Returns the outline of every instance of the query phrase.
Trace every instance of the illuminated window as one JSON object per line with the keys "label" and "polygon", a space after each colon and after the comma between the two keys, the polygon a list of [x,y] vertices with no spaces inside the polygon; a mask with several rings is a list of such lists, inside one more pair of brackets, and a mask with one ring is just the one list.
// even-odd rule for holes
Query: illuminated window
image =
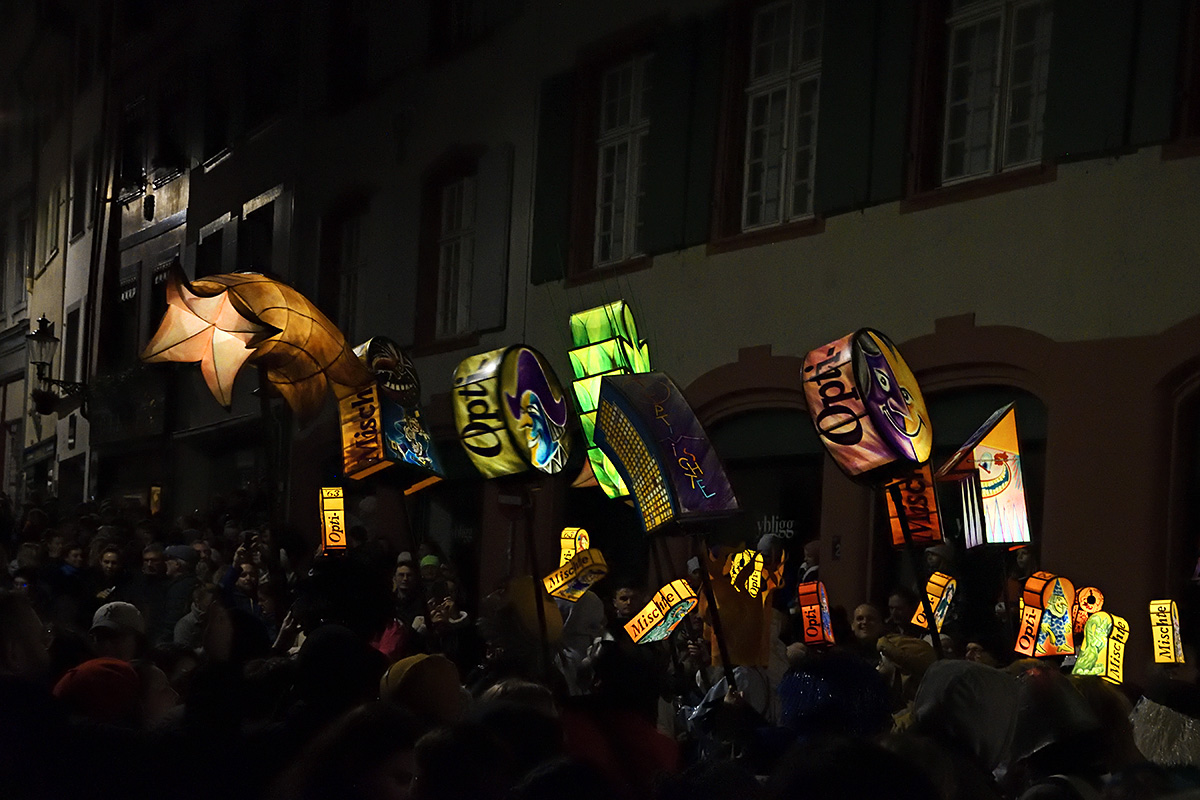
{"label": "illuminated window", "polygon": [[813,183],[821,59],[821,35],[823,0],[789,0],[764,6],[754,13],[751,28],[743,177],[742,229],[747,230],[810,216],[813,210]]}
{"label": "illuminated window", "polygon": [[1011,168],[1038,163],[1041,159],[1053,5],[1047,0],[1020,2],[954,0],[947,21],[947,65],[942,164],[942,183],[994,173]]}
{"label": "illuminated window", "polygon": [[643,220],[643,203],[645,191],[646,145],[650,123],[647,101],[649,87],[647,66],[650,56],[639,56],[625,62],[606,72],[601,81],[599,124],[594,263],[598,266],[619,262],[641,253],[640,233]]}
{"label": "illuminated window", "polygon": [[438,243],[438,289],[436,331],[438,338],[446,338],[471,331],[470,305],[475,239],[474,219],[475,209],[475,176],[471,175],[455,180],[442,188],[440,223]]}

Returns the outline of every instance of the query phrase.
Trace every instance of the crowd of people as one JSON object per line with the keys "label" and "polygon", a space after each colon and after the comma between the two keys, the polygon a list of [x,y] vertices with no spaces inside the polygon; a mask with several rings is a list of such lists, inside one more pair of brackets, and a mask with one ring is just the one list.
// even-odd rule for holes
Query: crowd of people
{"label": "crowd of people", "polygon": [[[1186,666],[1151,669],[1140,687],[1069,675],[1057,659],[1016,659],[952,623],[937,645],[911,621],[918,602],[912,587],[898,586],[881,606],[831,610],[836,645],[805,645],[797,620],[794,585],[781,585],[765,608],[764,660],[726,669],[719,663],[704,601],[662,642],[635,645],[624,627],[649,599],[645,583],[616,571],[573,604],[546,596],[532,576],[516,577],[475,601],[449,557],[426,543],[407,550],[353,527],[344,553],[323,554],[295,533],[274,527],[245,508],[227,507],[167,524],[137,507],[84,507],[71,520],[56,520],[36,506],[14,513],[0,497],[0,555],[7,564],[0,589],[0,798],[396,798],[453,799],[720,798],[1141,798],[1200,795],[1200,690],[1191,652]],[[1021,556],[996,605],[997,616],[1032,568],[1032,552]],[[818,549],[810,543],[790,580],[819,578]],[[702,598],[705,564],[693,558],[687,569]],[[929,567],[944,567],[952,547],[929,551]]]}

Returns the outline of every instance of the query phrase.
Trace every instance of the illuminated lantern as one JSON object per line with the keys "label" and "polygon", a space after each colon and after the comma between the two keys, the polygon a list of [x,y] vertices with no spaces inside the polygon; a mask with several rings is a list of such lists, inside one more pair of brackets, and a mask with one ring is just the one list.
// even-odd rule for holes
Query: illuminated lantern
{"label": "illuminated lantern", "polygon": [[1153,637],[1153,642],[1155,663],[1185,663],[1177,606],[1173,600],[1152,600],[1149,607]]}
{"label": "illuminated lantern", "polygon": [[814,581],[800,584],[798,588],[799,608],[803,629],[803,640],[806,645],[817,644],[835,644],[825,587],[821,581]]}
{"label": "illuminated lantern", "polygon": [[962,504],[965,541],[967,548],[996,543],[1013,544],[1031,542],[1022,473],[1014,405],[1010,403],[996,411],[938,471],[935,477],[939,480],[958,484]]}
{"label": "illuminated lantern", "polygon": [[576,527],[565,527],[560,534],[560,566],[565,565],[578,551],[587,550],[590,546],[590,538],[588,533],[585,529]]}
{"label": "illuminated lantern", "polygon": [[1072,672],[1076,675],[1093,675],[1115,684],[1120,684],[1123,680],[1123,662],[1125,646],[1129,636],[1129,626],[1124,618],[1102,611],[1090,615],[1084,627],[1084,638]]}
{"label": "illuminated lantern", "polygon": [[882,472],[902,473],[929,460],[932,444],[932,430],[924,401],[914,376],[892,341],[882,333],[871,329],[862,329],[807,353],[803,366],[804,390],[808,408],[820,439],[841,468],[852,476],[866,476]]}
{"label": "illuminated lantern", "polygon": [[247,360],[264,368],[268,380],[302,421],[311,419],[320,408],[330,383],[340,397],[372,382],[372,376],[348,346],[341,332],[308,299],[287,285],[253,272],[208,276],[188,284],[178,269],[171,271],[166,284],[167,310],[155,335],[140,356],[144,362],[200,362],[202,374],[211,393],[226,409],[231,406],[234,378]]}
{"label": "illuminated lantern", "polygon": [[1015,650],[1023,655],[1037,657],[1075,653],[1073,623],[1071,616],[1076,594],[1073,584],[1067,579],[1044,572],[1035,572],[1026,582],[1023,589],[1020,625]]}
{"label": "illuminated lantern", "polygon": [[900,488],[901,500],[913,542],[917,544],[932,544],[943,540],[934,481],[930,466],[926,463],[908,474],[885,485],[884,496],[886,500],[893,545],[897,547],[905,546],[904,533],[900,522],[899,513],[891,493],[885,490],[894,483]]}
{"label": "illuminated lantern", "polygon": [[1086,621],[1092,615],[1102,610],[1104,602],[1104,594],[1094,587],[1085,587],[1077,590],[1075,608],[1073,616],[1073,625],[1076,636],[1081,636]]}
{"label": "illuminated lantern", "polygon": [[719,459],[694,413],[675,384],[665,374],[657,372],[622,376],[607,376],[602,379],[595,434],[597,444],[613,461],[625,482],[631,489],[645,532],[649,533],[671,522],[683,523],[737,512],[738,505]]}
{"label": "illuminated lantern", "polygon": [[608,568],[601,552],[597,549],[585,549],[573,553],[571,558],[543,580],[543,584],[548,594],[575,603],[594,584],[607,574]]}
{"label": "illuminated lantern", "polygon": [[624,301],[618,301],[571,315],[569,323],[573,345],[569,355],[574,376],[573,390],[581,424],[588,446],[588,465],[574,485],[581,486],[598,484],[611,499],[627,495],[629,491],[612,461],[597,447],[594,436],[601,380],[605,376],[649,372],[650,364],[647,342],[638,339],[637,328],[631,311]]}
{"label": "illuminated lantern", "polygon": [[747,549],[731,555],[729,576],[731,585],[740,590],[743,585],[747,593],[752,597],[757,597],[762,584],[763,560],[762,554],[754,550]]}
{"label": "illuminated lantern", "polygon": [[[926,592],[933,612],[937,630],[941,631],[956,592],[957,584],[955,579],[943,573],[935,572],[927,581]],[[910,623],[924,630],[928,628],[928,624],[922,605],[918,607]]]}
{"label": "illuminated lantern", "polygon": [[555,474],[563,468],[570,454],[569,404],[552,368],[536,350],[522,345],[471,356],[459,364],[454,377],[454,411],[459,438],[471,461],[485,477],[491,478],[525,471],[531,466],[544,473]]}
{"label": "illuminated lantern", "polygon": [[322,550],[343,550],[347,548],[343,492],[342,488],[321,488],[320,493],[320,503],[322,522]]}
{"label": "illuminated lantern", "polygon": [[625,625],[625,629],[633,641],[638,644],[660,641],[667,638],[683,618],[695,607],[697,600],[695,592],[685,579],[679,579],[669,583],[660,589],[646,606]]}

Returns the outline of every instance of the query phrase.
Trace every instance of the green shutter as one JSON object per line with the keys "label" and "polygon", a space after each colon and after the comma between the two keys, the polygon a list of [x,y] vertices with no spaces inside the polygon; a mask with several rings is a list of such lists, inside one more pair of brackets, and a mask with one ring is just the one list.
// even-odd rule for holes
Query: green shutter
{"label": "green shutter", "polygon": [[1130,128],[1130,145],[1139,146],[1161,142],[1170,139],[1177,102],[1180,36],[1184,12],[1182,0],[1155,0],[1141,3],[1139,11],[1139,34],[1134,65],[1134,81]]}
{"label": "green shutter", "polygon": [[1126,125],[1130,83],[1130,64],[1136,20],[1136,0],[1056,0],[1054,10],[1045,117],[1044,157],[1050,160],[1068,161],[1118,150],[1126,145]]}
{"label": "green shutter", "polygon": [[685,200],[688,164],[688,142],[693,63],[695,57],[696,25],[692,20],[668,29],[656,37],[649,66],[649,128],[646,144],[646,180],[640,248],[651,255],[679,250],[682,246],[685,214]]}
{"label": "green shutter", "polygon": [[700,21],[697,32],[696,59],[692,91],[691,120],[688,142],[689,151],[685,205],[684,248],[707,242],[710,237],[715,163],[721,100],[725,39],[725,34],[728,24],[728,14],[722,10]]}
{"label": "green shutter", "polygon": [[903,196],[911,94],[911,80],[916,12],[916,0],[887,0],[881,4],[878,24],[874,111],[872,126],[871,163],[869,200],[872,205],[898,200]]}
{"label": "green shutter", "polygon": [[818,124],[814,198],[815,212],[827,216],[864,207],[869,199],[873,68],[876,3],[872,0],[841,0],[826,4]]}
{"label": "green shutter", "polygon": [[541,94],[533,209],[533,226],[530,261],[530,280],[535,285],[561,279],[565,276],[570,233],[570,201],[572,162],[572,136],[574,73],[569,71],[546,78],[543,84]]}

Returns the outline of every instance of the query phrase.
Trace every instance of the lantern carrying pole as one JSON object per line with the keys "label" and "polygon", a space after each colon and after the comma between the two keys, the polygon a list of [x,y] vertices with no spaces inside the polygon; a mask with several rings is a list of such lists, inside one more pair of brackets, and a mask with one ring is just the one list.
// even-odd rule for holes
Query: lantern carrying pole
{"label": "lantern carrying pole", "polygon": [[542,574],[539,568],[535,548],[534,526],[531,517],[532,501],[526,494],[523,498],[524,502],[527,555],[534,583],[534,599],[539,628],[539,646],[540,662],[544,678],[549,680],[551,674],[550,667],[549,647],[546,614],[543,602],[544,586],[539,578]]}
{"label": "lantern carrying pole", "polygon": [[[906,551],[915,574],[919,576],[923,574],[918,559],[902,497],[899,483],[892,483],[885,488],[889,495],[896,510],[899,523],[903,534]],[[928,594],[924,587],[920,587],[920,598],[932,644],[937,659],[943,659],[944,655],[940,639],[940,635]]]}
{"label": "lantern carrying pole", "polygon": [[705,541],[699,536],[695,538],[696,553],[700,561],[701,568],[700,573],[702,589],[705,595],[714,636],[717,640],[718,648],[728,689],[734,692],[738,691],[736,681],[733,670],[714,593],[712,588],[708,570],[707,546]]}

